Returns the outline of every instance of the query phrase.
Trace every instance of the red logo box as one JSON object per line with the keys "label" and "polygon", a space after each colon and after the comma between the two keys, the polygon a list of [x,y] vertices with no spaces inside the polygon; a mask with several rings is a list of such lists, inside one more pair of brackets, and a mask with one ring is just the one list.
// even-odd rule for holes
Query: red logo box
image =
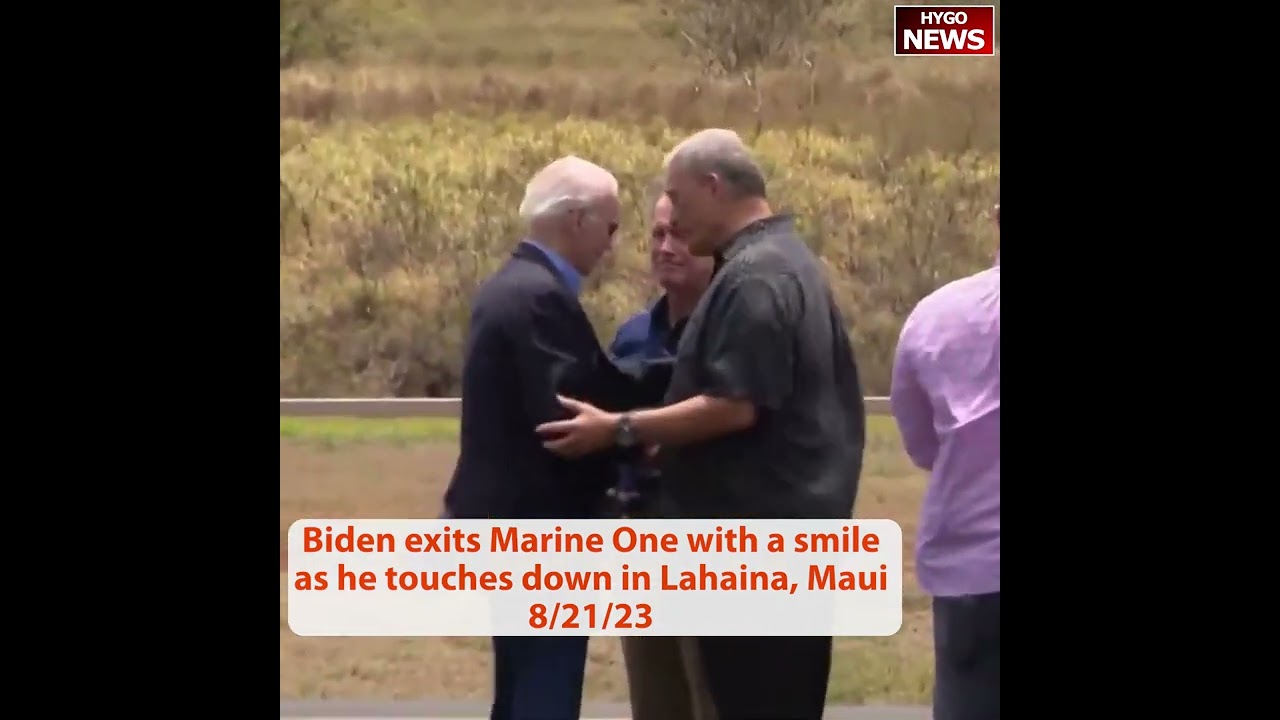
{"label": "red logo box", "polygon": [[917,6],[894,6],[895,56],[995,56],[994,22],[995,6]]}

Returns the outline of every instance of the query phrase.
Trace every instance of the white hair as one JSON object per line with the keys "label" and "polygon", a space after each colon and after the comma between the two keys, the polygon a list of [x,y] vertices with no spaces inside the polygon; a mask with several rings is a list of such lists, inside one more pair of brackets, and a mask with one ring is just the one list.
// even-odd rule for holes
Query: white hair
{"label": "white hair", "polygon": [[526,223],[572,209],[584,208],[597,199],[617,194],[619,186],[616,178],[604,168],[576,156],[569,155],[554,161],[534,175],[527,185],[524,197],[519,208],[519,215]]}
{"label": "white hair", "polygon": [[764,197],[765,182],[763,173],[753,157],[751,151],[736,132],[726,129],[713,128],[700,131],[683,140],[669,152],[664,160],[664,167],[670,169],[676,166],[702,172],[714,172],[731,187],[742,192]]}

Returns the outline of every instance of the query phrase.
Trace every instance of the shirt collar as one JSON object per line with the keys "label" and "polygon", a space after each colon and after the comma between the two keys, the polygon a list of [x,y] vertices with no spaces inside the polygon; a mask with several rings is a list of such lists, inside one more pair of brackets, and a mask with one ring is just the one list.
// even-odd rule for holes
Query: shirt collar
{"label": "shirt collar", "polygon": [[648,318],[649,324],[647,340],[651,350],[661,348],[661,354],[668,355],[674,355],[676,351],[676,345],[689,319],[687,316],[672,324],[670,320],[669,297],[664,293],[648,308]]}
{"label": "shirt collar", "polygon": [[582,275],[561,255],[552,249],[533,239],[525,239],[523,242],[534,247],[544,254],[556,269],[561,278],[566,284],[574,295],[578,295],[581,289],[582,281]]}
{"label": "shirt collar", "polygon": [[657,325],[666,330],[668,323],[668,299],[665,293],[650,305],[648,312],[649,312],[651,325]]}
{"label": "shirt collar", "polygon": [[756,220],[736,232],[720,250],[714,253],[714,266],[713,275],[717,274],[723,265],[750,244],[776,230],[790,230],[795,218],[788,214],[778,214]]}

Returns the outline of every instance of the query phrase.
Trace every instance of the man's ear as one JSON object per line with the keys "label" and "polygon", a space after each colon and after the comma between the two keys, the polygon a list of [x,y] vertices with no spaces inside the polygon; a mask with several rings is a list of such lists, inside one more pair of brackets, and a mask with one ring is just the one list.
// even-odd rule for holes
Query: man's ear
{"label": "man's ear", "polygon": [[728,188],[722,176],[716,173],[708,173],[706,176],[706,184],[712,196],[719,200],[724,200],[728,192]]}

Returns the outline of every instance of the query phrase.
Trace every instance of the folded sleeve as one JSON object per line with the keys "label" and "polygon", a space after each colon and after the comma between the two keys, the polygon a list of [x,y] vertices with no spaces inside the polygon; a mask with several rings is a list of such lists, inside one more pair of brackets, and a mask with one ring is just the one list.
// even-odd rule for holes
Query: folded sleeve
{"label": "folded sleeve", "polygon": [[796,329],[801,298],[798,281],[789,275],[780,274],[772,276],[747,276],[735,282],[712,308],[713,315],[706,332],[704,367],[707,373],[704,394],[714,397],[749,401],[758,408],[774,410],[781,408],[793,391],[795,365]]}

